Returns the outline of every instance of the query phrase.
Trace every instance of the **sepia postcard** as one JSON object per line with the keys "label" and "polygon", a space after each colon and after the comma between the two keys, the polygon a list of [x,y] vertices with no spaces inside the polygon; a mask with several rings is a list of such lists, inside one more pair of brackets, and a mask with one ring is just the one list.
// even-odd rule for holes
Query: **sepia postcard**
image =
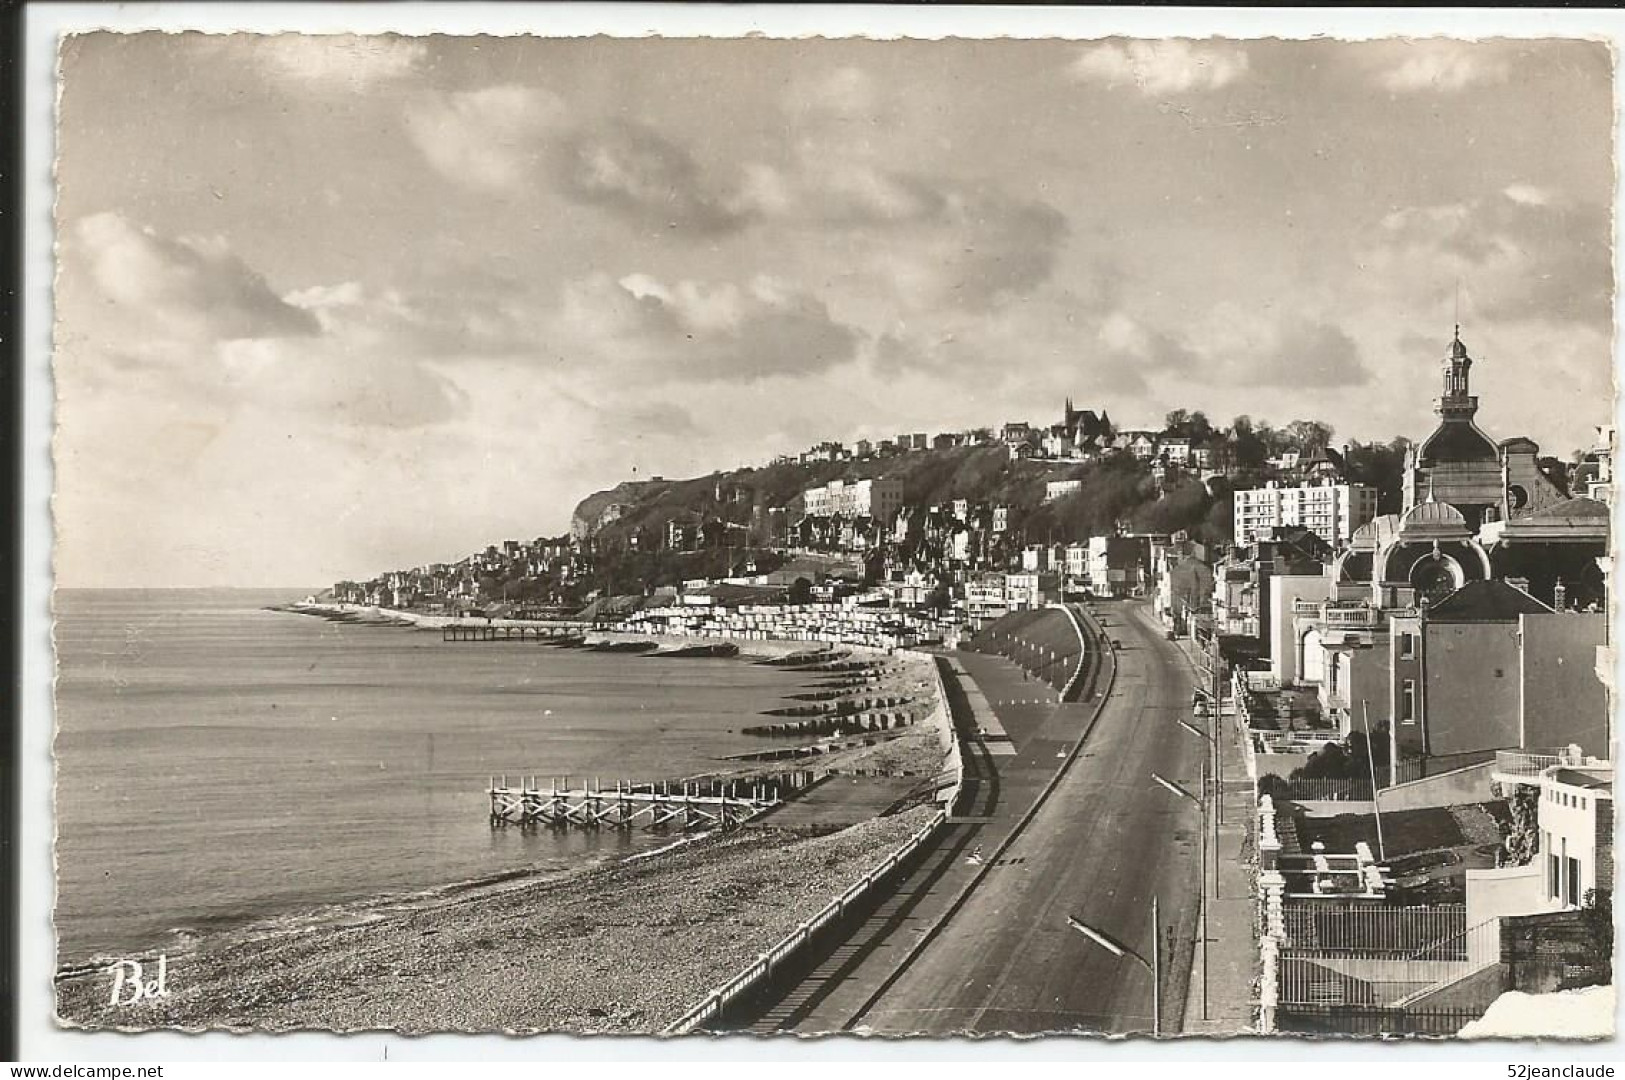
{"label": "sepia postcard", "polygon": [[1615,58],[1607,41],[1576,37],[683,37],[86,30],[61,36],[57,56],[54,341],[55,1023],[76,1031],[503,1033],[1611,1039],[1614,1033],[1613,581]]}

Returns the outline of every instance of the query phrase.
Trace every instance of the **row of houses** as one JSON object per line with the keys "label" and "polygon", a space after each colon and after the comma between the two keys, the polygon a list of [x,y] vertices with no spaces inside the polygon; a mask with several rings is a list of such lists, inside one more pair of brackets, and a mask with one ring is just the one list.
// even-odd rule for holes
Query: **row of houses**
{"label": "row of houses", "polygon": [[952,625],[926,614],[864,605],[857,597],[842,600],[801,604],[705,604],[681,602],[645,607],[623,620],[618,628],[626,631],[739,640],[783,640],[855,645],[891,649],[941,642],[955,631]]}
{"label": "row of houses", "polygon": [[339,581],[329,591],[331,598],[339,602],[401,609],[454,610],[494,599],[487,594],[486,583],[493,578],[512,579],[516,577],[544,578],[566,585],[583,579],[591,570],[590,554],[569,535],[558,537],[539,537],[529,541],[507,540],[452,563],[438,562],[388,572],[367,581]]}

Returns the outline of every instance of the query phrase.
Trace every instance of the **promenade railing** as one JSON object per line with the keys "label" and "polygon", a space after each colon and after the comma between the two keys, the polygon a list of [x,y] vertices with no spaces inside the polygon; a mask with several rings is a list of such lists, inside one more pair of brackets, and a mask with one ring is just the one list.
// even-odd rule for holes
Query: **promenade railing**
{"label": "promenade railing", "polygon": [[1079,683],[1083,678],[1088,665],[1088,636],[1075,610],[1070,605],[1048,605],[1053,608],[1058,608],[1065,613],[1078,637],[1079,643],[1078,664],[1061,691],[1060,698],[1063,702],[1074,700]]}
{"label": "promenade railing", "polygon": [[663,1035],[686,1034],[723,1015],[729,1007],[759,989],[778,969],[791,960],[825,928],[843,919],[849,909],[861,902],[869,891],[883,882],[935,835],[949,821],[963,783],[963,768],[958,739],[948,712],[948,698],[939,666],[930,654],[912,653],[930,662],[935,681],[937,709],[942,711],[942,720],[949,725],[950,747],[944,763],[952,782],[939,793],[940,808],[915,834],[813,916],[802,923],[738,973],[714,989],[703,1000],[665,1028]]}
{"label": "promenade railing", "polygon": [[685,1034],[720,1016],[733,1004],[759,988],[777,969],[790,960],[821,930],[840,919],[873,888],[923,845],[948,818],[948,808],[942,808],[907,841],[825,907],[761,955],[751,964],[715,989],[697,1005],[664,1029],[665,1036]]}

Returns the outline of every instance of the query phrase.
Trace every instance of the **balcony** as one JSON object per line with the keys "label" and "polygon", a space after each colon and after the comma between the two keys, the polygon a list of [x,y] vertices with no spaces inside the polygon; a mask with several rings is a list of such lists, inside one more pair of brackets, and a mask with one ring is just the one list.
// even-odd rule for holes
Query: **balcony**
{"label": "balcony", "polygon": [[1328,628],[1374,628],[1381,625],[1383,612],[1367,605],[1341,605],[1328,603],[1322,606],[1322,618]]}
{"label": "balcony", "polygon": [[1565,755],[1557,751],[1497,751],[1493,773],[1494,780],[1505,783],[1536,783],[1545,769],[1566,763]]}

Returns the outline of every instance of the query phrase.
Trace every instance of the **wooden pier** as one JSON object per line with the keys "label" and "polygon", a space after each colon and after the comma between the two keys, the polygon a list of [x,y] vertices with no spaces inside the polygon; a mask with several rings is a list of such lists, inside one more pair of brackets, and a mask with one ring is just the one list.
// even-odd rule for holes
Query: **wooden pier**
{"label": "wooden pier", "polygon": [[544,787],[536,777],[522,778],[517,786],[510,786],[506,777],[493,777],[489,789],[491,826],[546,824],[558,828],[665,829],[732,829],[782,802],[775,787],[760,783],[721,784],[704,787],[696,784],[618,785],[608,790],[593,784],[574,789],[562,788],[556,780]]}

